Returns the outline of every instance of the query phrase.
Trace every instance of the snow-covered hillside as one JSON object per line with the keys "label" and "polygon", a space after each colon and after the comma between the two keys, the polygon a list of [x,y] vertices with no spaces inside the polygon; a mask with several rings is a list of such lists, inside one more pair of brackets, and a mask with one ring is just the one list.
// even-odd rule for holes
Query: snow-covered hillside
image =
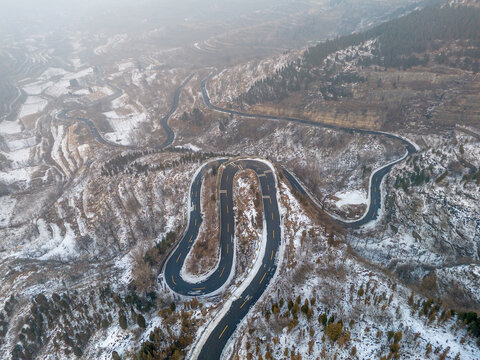
{"label": "snow-covered hillside", "polygon": [[[480,250],[480,209],[478,205],[480,169],[480,144],[478,139],[458,131],[455,135],[429,136],[427,141],[430,146],[408,161],[395,167],[388,179],[385,217],[380,226],[361,235],[352,237],[351,243],[359,253],[372,261],[380,263],[397,272],[404,279],[411,282],[421,281],[427,276],[437,278],[429,290],[433,293],[438,292],[451,302],[467,307],[472,306],[477,307],[480,299],[477,291],[480,279],[475,275],[479,270]],[[472,270],[472,276],[464,276],[466,268]]]}
{"label": "snow-covered hillside", "polygon": [[357,359],[388,358],[415,359],[439,356],[443,359],[477,359],[480,351],[475,342],[451,315],[448,309],[415,294],[396,279],[354,256],[339,234],[335,234],[310,218],[288,188],[282,183],[282,211],[285,226],[283,232],[286,251],[278,276],[272,281],[272,285],[250,312],[224,353],[224,359],[275,359],[279,358],[308,359],[324,358],[329,359]]}

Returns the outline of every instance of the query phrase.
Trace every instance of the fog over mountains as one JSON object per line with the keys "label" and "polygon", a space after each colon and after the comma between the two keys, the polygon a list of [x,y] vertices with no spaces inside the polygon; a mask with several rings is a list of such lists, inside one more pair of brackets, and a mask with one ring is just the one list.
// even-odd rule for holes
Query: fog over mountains
{"label": "fog over mountains", "polygon": [[10,0],[0,3],[0,313],[0,359],[133,359],[137,360],[168,359],[421,359],[476,360],[480,358],[480,81],[480,0],[202,0],[84,0]]}

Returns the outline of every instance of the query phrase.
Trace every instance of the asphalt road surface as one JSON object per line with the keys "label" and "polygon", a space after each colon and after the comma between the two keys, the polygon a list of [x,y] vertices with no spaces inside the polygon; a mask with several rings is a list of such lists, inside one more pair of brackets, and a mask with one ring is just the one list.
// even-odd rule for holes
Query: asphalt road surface
{"label": "asphalt road surface", "polygon": [[[381,194],[381,184],[383,179],[390,171],[394,165],[402,160],[401,158],[399,161],[391,164],[374,172],[369,186],[370,196],[370,203],[366,213],[359,220],[348,222],[337,219],[333,219],[336,222],[347,228],[353,229],[357,229],[368,223],[377,219],[381,208],[381,203],[382,199]],[[293,189],[304,195],[309,196],[301,183],[286,169],[281,170],[291,185]]]}
{"label": "asphalt road surface", "polygon": [[174,140],[175,136],[174,132],[168,124],[169,119],[177,109],[179,104],[180,95],[182,90],[187,83],[193,78],[194,74],[193,72],[176,90],[174,96],[174,100],[172,105],[170,109],[161,120],[161,124],[165,131],[167,135],[167,139],[160,145],[160,148],[164,148],[172,144]]}
{"label": "asphalt road surface", "polygon": [[[247,168],[254,170],[259,176],[264,214],[267,230],[267,243],[261,267],[252,281],[238,299],[233,302],[229,310],[210,334],[200,352],[198,359],[218,360],[228,340],[251,307],[262,295],[276,271],[276,257],[281,242],[280,219],[276,194],[276,184],[274,175],[264,162],[253,160],[238,160],[233,163],[228,163],[222,173],[219,190],[220,200],[220,260],[217,269],[205,279],[197,283],[191,283],[181,278],[180,273],[186,257],[198,235],[199,227],[202,222],[200,198],[203,175],[201,170],[195,178],[190,189],[191,206],[188,228],[183,238],[170,255],[164,267],[165,281],[172,290],[183,295],[194,296],[211,294],[225,285],[233,269],[234,244],[233,184],[233,178],[240,169]],[[225,113],[251,118],[291,122],[313,126],[345,131],[351,133],[360,133],[383,136],[400,141],[405,147],[409,155],[416,152],[415,146],[407,140],[395,135],[372,130],[352,129],[295,118],[251,114],[218,107],[211,103],[207,92],[206,79],[201,82],[204,101],[209,108]],[[353,228],[359,227],[377,218],[381,203],[381,195],[380,188],[382,180],[395,164],[394,163],[378,170],[372,176],[370,186],[371,201],[368,211],[362,219],[348,223],[340,221],[343,225]],[[175,134],[168,124],[168,120],[178,107],[181,90],[191,80],[193,73],[176,90],[171,108],[161,120],[161,124],[165,130],[167,138],[159,147],[164,148],[173,143]],[[96,140],[107,145],[120,146],[104,139],[92,121],[80,117],[78,120],[87,124]],[[292,174],[284,170],[285,175],[294,189],[306,194],[305,190]],[[108,83],[116,91],[111,97],[118,97],[121,90]],[[67,110],[60,112],[61,117],[67,118]]]}
{"label": "asphalt road surface", "polygon": [[[416,153],[416,147],[406,139],[396,135],[379,131],[348,128],[317,122],[307,120],[288,117],[272,116],[266,115],[245,113],[238,111],[219,107],[211,103],[206,87],[206,83],[212,75],[203,80],[201,84],[202,92],[205,104],[210,108],[217,111],[233,115],[237,115],[249,118],[254,118],[270,120],[292,122],[311,126],[331,129],[343,131],[350,133],[359,133],[386,137],[401,142],[404,146],[409,155]],[[405,158],[402,158],[397,161],[377,170],[373,173],[369,187],[370,197],[370,204],[367,212],[362,218],[357,221],[352,222],[348,222],[337,220],[336,221],[346,227],[351,228],[358,228],[378,218],[379,211],[381,208],[381,184],[384,177],[389,173],[393,166]],[[286,170],[282,170],[289,181],[293,188],[302,193],[307,194],[305,190],[295,177]]]}
{"label": "asphalt road surface", "polygon": [[275,177],[268,165],[263,162],[254,160],[239,160],[226,164],[221,176],[219,192],[220,198],[220,261],[216,270],[206,279],[198,283],[190,283],[181,278],[180,273],[186,257],[196,238],[202,221],[200,203],[200,197],[202,178],[202,171],[194,179],[190,192],[192,208],[187,231],[177,247],[171,254],[166,263],[164,271],[165,280],[170,288],[180,294],[193,296],[210,294],[221,288],[226,282],[233,269],[234,243],[233,178],[240,169],[253,169],[259,177],[263,207],[263,212],[267,230],[267,242],[260,270],[256,273],[254,279],[237,300],[234,301],[229,310],[209,336],[202,348],[198,359],[212,360],[219,359],[225,345],[239,323],[248,312],[250,307],[257,301],[268,285],[276,270],[276,256],[281,242],[280,217],[276,195],[277,191]]}
{"label": "asphalt road surface", "polygon": [[[211,360],[220,359],[221,354],[229,338],[235,331],[236,327],[247,314],[249,309],[260,297],[268,285],[276,270],[275,258],[281,241],[280,236],[280,221],[276,193],[275,178],[259,166],[265,165],[259,162],[249,161],[240,164],[256,171],[260,179],[265,218],[267,225],[267,248],[263,257],[261,270],[256,273],[254,279],[238,299],[234,301],[229,310],[210,334],[199,354],[198,359],[203,360]],[[233,234],[234,218],[232,212],[227,209],[233,208],[232,189],[232,183],[233,177],[238,169],[236,165],[228,164],[222,175],[220,191],[221,221],[220,240],[221,256],[219,265],[215,272],[202,282],[194,284],[184,281],[180,276],[180,271],[197,235],[201,220],[200,204],[201,172],[196,178],[191,190],[192,203],[194,208],[190,215],[189,227],[186,234],[178,246],[169,258],[165,267],[165,279],[170,287],[178,293],[186,295],[199,295],[212,293],[221,287],[226,281],[232,269],[233,259],[233,252],[228,250],[233,247]],[[414,145],[404,138],[391,134],[375,131],[359,129],[352,129],[295,118],[251,114],[218,107],[211,103],[206,87],[207,79],[203,80],[201,85],[203,97],[207,107],[224,113],[246,117],[280,121],[284,121],[344,131],[351,133],[360,133],[387,137],[401,142],[405,147],[408,155],[415,153],[416,149]],[[370,204],[367,212],[360,220],[350,223],[338,221],[349,228],[357,228],[377,218],[381,205],[381,182],[395,164],[403,160],[402,158],[397,161],[379,169],[372,174],[370,185]],[[292,187],[303,194],[308,194],[295,177],[286,170],[282,170]]]}
{"label": "asphalt road surface", "polygon": [[[160,122],[167,136],[163,143],[155,148],[160,149],[164,149],[173,143],[175,135],[168,123],[168,121],[178,108],[181,91],[188,82],[193,78],[194,74],[192,74],[187,78],[185,79],[179,87],[175,91],[172,105],[167,113],[162,118]],[[129,149],[138,149],[138,146],[123,145],[106,140],[102,135],[92,120],[84,118],[72,118],[68,117],[69,110],[63,109],[58,115],[58,117],[67,120],[76,120],[85,123],[89,128],[96,141],[102,144],[117,147]],[[122,90],[109,82],[103,82],[115,91],[114,93],[93,103],[94,106],[98,102],[110,102],[117,98],[122,94]],[[102,75],[102,69],[98,66],[96,70],[99,77]]]}

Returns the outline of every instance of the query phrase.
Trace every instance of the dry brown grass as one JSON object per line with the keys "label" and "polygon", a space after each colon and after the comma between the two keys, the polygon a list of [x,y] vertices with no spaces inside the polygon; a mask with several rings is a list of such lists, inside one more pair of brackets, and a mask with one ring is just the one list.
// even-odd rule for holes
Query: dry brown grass
{"label": "dry brown grass", "polygon": [[[234,179],[234,195],[235,217],[235,228],[237,239],[238,250],[237,259],[237,273],[240,274],[244,272],[252,262],[255,254],[255,247],[261,237],[263,212],[263,204],[261,200],[260,186],[258,178],[255,172],[251,170],[246,170],[237,173]],[[255,218],[249,219],[246,210],[255,208]],[[238,185],[241,178],[248,186],[242,187]]]}
{"label": "dry brown grass", "polygon": [[[473,125],[478,126],[480,122],[478,115],[480,111],[480,77],[469,71],[432,63],[425,67],[416,67],[405,70],[391,68],[385,71],[375,66],[355,69],[365,80],[350,88],[352,92],[352,97],[342,97],[336,100],[326,100],[316,94],[314,88],[323,85],[323,80],[313,81],[309,90],[289,93],[287,98],[280,101],[259,103],[249,108],[248,112],[273,116],[281,116],[307,119],[311,121],[353,128],[390,131],[412,127],[415,131],[429,132],[443,128],[447,129],[456,124]],[[455,52],[463,49],[457,42],[453,42],[429,54],[432,59],[441,52]],[[437,94],[443,94],[440,98]]]}
{"label": "dry brown grass", "polygon": [[333,220],[325,211],[321,209],[312,201],[306,196],[296,191],[292,190],[292,192],[296,198],[302,206],[309,218],[313,220],[315,224],[324,227],[325,233],[334,233],[338,235],[345,235],[345,229],[340,225]]}
{"label": "dry brown grass", "polygon": [[131,255],[133,266],[132,271],[133,283],[136,289],[139,293],[144,294],[154,289],[155,283],[155,275],[154,271],[150,265],[144,260],[145,258],[146,250],[140,248],[133,251]]}
{"label": "dry brown grass", "polygon": [[219,217],[216,198],[217,180],[217,176],[210,173],[205,176],[202,188],[202,205],[203,221],[200,228],[198,237],[193,246],[190,254],[186,260],[186,267],[189,274],[196,275],[205,274],[214,267],[219,256]]}

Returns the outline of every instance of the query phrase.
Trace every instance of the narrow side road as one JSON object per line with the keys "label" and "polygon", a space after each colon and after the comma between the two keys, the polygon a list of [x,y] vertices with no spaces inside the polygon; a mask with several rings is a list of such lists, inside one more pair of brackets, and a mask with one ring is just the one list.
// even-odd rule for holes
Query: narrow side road
{"label": "narrow side road", "polygon": [[[171,145],[175,138],[175,133],[169,125],[168,122],[170,118],[176,111],[178,107],[182,89],[185,87],[195,74],[193,73],[184,80],[176,90],[174,94],[173,102],[168,112],[164,115],[160,121],[161,126],[163,127],[167,137],[161,145],[154,147],[157,149],[163,149]],[[76,118],[68,117],[69,110],[64,109],[57,114],[58,117],[65,120],[71,120],[85,123],[89,128],[96,141],[102,144],[114,147],[129,149],[137,149],[142,150],[145,148],[133,145],[124,145],[115,143],[104,138],[92,120],[80,117]],[[106,82],[104,83],[113,89],[115,92],[106,99],[102,99],[101,101],[110,102],[122,95],[122,90],[110,83]],[[102,73],[102,69],[97,69],[98,74]]]}

